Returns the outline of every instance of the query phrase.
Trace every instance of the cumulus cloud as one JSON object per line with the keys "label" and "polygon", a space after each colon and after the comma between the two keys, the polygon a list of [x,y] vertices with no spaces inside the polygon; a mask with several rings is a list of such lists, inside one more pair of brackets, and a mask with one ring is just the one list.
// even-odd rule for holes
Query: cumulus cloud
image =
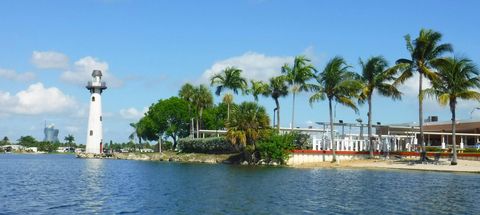
{"label": "cumulus cloud", "polygon": [[0,91],[0,113],[7,114],[21,114],[32,115],[48,113],[59,113],[64,112],[76,106],[76,102],[72,97],[65,94],[56,87],[45,88],[42,83],[36,83],[29,86],[28,89],[24,90],[12,95],[8,92],[4,92]]}
{"label": "cumulus cloud", "polygon": [[34,51],[31,58],[31,62],[38,68],[43,69],[64,69],[68,68],[69,63],[69,59],[65,54],[53,51]]}
{"label": "cumulus cloud", "polygon": [[137,120],[144,116],[144,115],[148,110],[149,109],[145,108],[142,110],[141,111],[136,109],[137,108],[130,107],[132,108],[122,109],[119,112],[121,117],[125,119],[133,120]]}
{"label": "cumulus cloud", "polygon": [[202,84],[210,84],[210,77],[221,72],[221,71],[230,66],[234,66],[243,70],[242,76],[248,79],[252,79],[266,81],[270,78],[276,76],[280,74],[282,65],[286,63],[291,63],[295,57],[289,56],[269,56],[262,54],[254,52],[248,52],[240,56],[233,57],[223,60],[219,61],[215,63],[208,69],[203,73],[199,81]]}
{"label": "cumulus cloud", "polygon": [[27,81],[31,81],[35,79],[35,74],[31,72],[19,73],[13,70],[5,69],[0,68],[0,78],[3,78],[9,80],[16,81],[20,81],[22,82]]}
{"label": "cumulus cloud", "polygon": [[82,58],[75,62],[72,69],[64,72],[61,76],[61,80],[71,83],[81,85],[85,85],[87,81],[90,81],[92,77],[91,76],[93,70],[101,70],[103,75],[102,79],[107,82],[107,86],[119,87],[123,84],[122,81],[111,75],[109,71],[109,67],[108,63],[104,61],[100,61],[100,60],[90,56]]}

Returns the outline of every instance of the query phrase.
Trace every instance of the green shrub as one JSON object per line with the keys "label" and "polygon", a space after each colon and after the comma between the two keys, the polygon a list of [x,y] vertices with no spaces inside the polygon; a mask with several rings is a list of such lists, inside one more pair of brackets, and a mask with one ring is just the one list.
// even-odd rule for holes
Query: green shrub
{"label": "green shrub", "polygon": [[178,148],[181,152],[204,153],[220,154],[225,153],[231,153],[237,151],[233,145],[223,137],[211,137],[213,138],[194,139],[186,138],[178,140]]}
{"label": "green shrub", "polygon": [[277,134],[273,134],[257,142],[256,150],[260,154],[261,158],[268,162],[272,161],[276,161],[284,164],[288,159],[291,152],[295,147],[293,143],[294,141],[295,135],[291,134],[287,134],[281,135]]}
{"label": "green shrub", "polygon": [[293,132],[292,134],[293,138],[293,142],[295,149],[303,150],[310,149],[311,149],[310,141],[310,135],[308,134],[296,132]]}
{"label": "green shrub", "polygon": [[444,151],[439,147],[426,146],[426,151],[429,152],[439,152]]}
{"label": "green shrub", "polygon": [[479,150],[475,148],[465,148],[464,151],[464,153],[480,153],[480,150]]}

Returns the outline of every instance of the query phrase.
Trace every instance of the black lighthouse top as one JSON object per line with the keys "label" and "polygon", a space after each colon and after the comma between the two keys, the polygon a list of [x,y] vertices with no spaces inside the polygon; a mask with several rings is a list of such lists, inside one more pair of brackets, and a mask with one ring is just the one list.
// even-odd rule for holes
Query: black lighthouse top
{"label": "black lighthouse top", "polygon": [[89,81],[86,87],[89,91],[93,93],[96,90],[94,89],[99,89],[100,93],[104,90],[107,89],[106,83],[101,81],[102,72],[99,70],[94,70],[92,73],[92,81]]}

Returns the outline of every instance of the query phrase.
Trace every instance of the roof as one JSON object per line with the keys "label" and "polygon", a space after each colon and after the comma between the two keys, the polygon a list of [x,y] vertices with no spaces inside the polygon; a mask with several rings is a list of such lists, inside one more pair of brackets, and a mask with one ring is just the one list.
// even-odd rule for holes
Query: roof
{"label": "roof", "polygon": [[101,77],[102,76],[102,72],[99,70],[93,70],[92,75],[92,77],[100,76]]}

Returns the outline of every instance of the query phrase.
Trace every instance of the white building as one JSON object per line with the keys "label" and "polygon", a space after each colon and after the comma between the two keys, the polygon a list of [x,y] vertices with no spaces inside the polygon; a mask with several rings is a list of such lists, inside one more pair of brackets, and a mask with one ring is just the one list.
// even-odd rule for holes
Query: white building
{"label": "white building", "polygon": [[86,87],[90,92],[90,108],[87,134],[86,153],[98,154],[102,153],[103,147],[103,142],[102,119],[102,114],[101,95],[103,91],[107,88],[106,83],[101,81],[102,74],[100,70],[94,70],[92,73],[92,81],[88,82]]}

